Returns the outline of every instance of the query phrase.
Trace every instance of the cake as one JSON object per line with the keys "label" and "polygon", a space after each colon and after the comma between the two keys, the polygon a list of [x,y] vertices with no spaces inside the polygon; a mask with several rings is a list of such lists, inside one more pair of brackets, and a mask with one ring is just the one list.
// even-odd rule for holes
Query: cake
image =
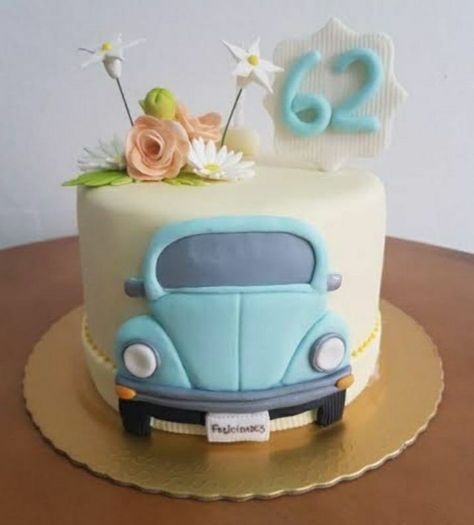
{"label": "cake", "polygon": [[[266,441],[272,432],[310,424],[331,425],[343,417],[344,407],[362,394],[377,373],[381,328],[379,305],[385,233],[385,197],[382,182],[368,170],[341,166],[348,156],[375,154],[386,142],[393,111],[404,96],[393,76],[390,39],[382,35],[359,36],[334,20],[309,39],[279,44],[272,63],[261,58],[257,41],[247,50],[225,43],[237,63],[237,96],[225,127],[216,112],[194,118],[169,89],[153,88],[140,103],[144,114],[134,120],[124,96],[131,127],[124,145],[117,139],[82,158],[79,165],[85,173],[65,184],[78,186],[77,207],[85,304],[82,337],[87,368],[100,396],[120,414],[125,431],[141,436],[157,431],[207,435],[209,442]],[[238,99],[254,80],[268,90],[266,105],[275,123],[275,154],[259,156],[255,131],[243,125]],[[322,55],[335,56],[339,74],[358,61],[369,90],[362,96],[342,103],[305,91],[321,92],[321,75],[314,76]],[[120,39],[91,52],[91,61],[102,61],[109,75],[120,84],[124,46]],[[360,82],[361,69],[355,67],[336,96],[346,98]],[[363,37],[364,47],[350,40]],[[304,94],[300,94],[298,84],[304,82]]]}

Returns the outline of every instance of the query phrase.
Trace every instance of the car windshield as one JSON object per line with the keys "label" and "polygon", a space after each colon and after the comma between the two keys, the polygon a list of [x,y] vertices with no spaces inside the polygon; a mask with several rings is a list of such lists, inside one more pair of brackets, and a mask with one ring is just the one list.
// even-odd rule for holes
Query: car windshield
{"label": "car windshield", "polygon": [[307,240],[288,232],[237,232],[235,233],[204,233],[182,238],[168,245],[159,256],[156,267],[156,277],[163,288],[239,286],[278,285],[309,283],[314,273],[315,259],[313,248]]}

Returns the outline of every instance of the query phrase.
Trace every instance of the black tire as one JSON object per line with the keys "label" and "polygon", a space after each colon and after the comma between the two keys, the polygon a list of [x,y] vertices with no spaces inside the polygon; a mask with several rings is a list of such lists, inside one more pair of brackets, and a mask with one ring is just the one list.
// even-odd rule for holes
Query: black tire
{"label": "black tire", "polygon": [[327,426],[341,419],[343,415],[346,395],[346,391],[342,390],[325,398],[323,404],[319,407],[317,415],[316,423],[321,426]]}
{"label": "black tire", "polygon": [[119,409],[122,420],[123,427],[126,432],[139,436],[148,436],[151,431],[151,418],[147,413],[144,404],[138,402],[123,400],[119,400]]}

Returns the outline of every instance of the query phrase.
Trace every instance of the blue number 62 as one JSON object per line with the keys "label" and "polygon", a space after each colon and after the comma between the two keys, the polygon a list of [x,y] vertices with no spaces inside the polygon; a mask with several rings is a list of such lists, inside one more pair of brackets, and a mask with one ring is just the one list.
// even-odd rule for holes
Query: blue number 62
{"label": "blue number 62", "polygon": [[333,64],[333,68],[338,74],[346,71],[348,67],[356,62],[362,62],[366,68],[366,80],[357,92],[349,96],[332,110],[328,100],[322,95],[314,93],[298,93],[298,87],[307,71],[318,64],[321,59],[319,51],[311,51],[302,56],[294,65],[288,74],[281,93],[281,110],[283,120],[287,127],[296,134],[305,137],[317,135],[325,131],[328,126],[344,132],[374,132],[380,130],[380,120],[375,116],[359,116],[354,114],[355,110],[369,99],[379,88],[383,80],[383,66],[379,56],[372,49],[355,48],[337,56]]}

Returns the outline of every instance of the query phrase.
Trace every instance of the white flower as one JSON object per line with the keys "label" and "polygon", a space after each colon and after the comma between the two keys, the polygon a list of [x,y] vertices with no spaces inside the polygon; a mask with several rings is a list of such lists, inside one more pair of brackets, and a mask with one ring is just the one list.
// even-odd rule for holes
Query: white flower
{"label": "white flower", "polygon": [[99,141],[99,147],[94,149],[88,148],[84,148],[85,155],[78,160],[78,166],[80,170],[84,172],[106,170],[114,170],[121,171],[126,169],[126,162],[124,152],[124,146],[122,142],[118,137],[114,137],[108,144],[101,141]]}
{"label": "white flower", "polygon": [[208,141],[206,144],[202,138],[198,138],[192,140],[188,156],[188,165],[196,175],[205,178],[216,180],[237,180],[246,179],[252,177],[255,173],[253,168],[255,163],[251,161],[242,161],[242,152],[227,151],[227,147],[223,146],[218,151],[214,142]]}
{"label": "white flower", "polygon": [[94,63],[102,62],[107,72],[112,79],[116,79],[120,78],[122,70],[122,62],[124,58],[123,50],[133,47],[145,41],[145,39],[141,39],[135,40],[126,44],[123,43],[121,34],[119,34],[115,40],[104,42],[97,50],[92,50],[85,48],[80,48],[81,51],[87,52],[91,55],[88,60],[81,64],[83,68]]}
{"label": "white flower", "polygon": [[259,44],[260,40],[258,37],[253,44],[246,50],[238,46],[223,42],[238,63],[232,74],[237,77],[241,84],[241,87],[245,87],[250,81],[254,80],[265,88],[271,93],[273,92],[269,77],[270,73],[282,72],[283,68],[275,65],[271,62],[263,59],[260,56]]}

